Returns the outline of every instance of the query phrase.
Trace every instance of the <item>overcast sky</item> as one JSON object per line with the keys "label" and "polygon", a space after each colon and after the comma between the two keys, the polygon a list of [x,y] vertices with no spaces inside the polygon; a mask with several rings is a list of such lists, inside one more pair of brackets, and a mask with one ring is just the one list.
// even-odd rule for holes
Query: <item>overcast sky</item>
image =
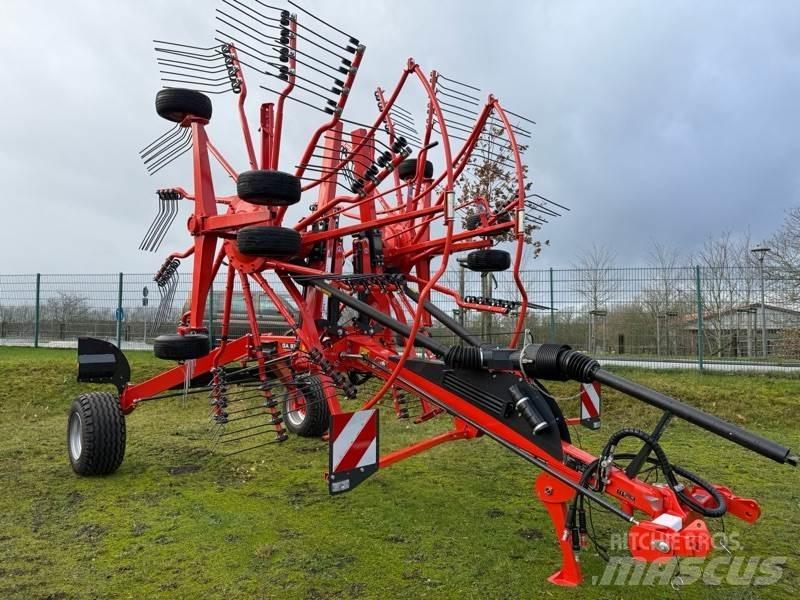
{"label": "overcast sky", "polygon": [[[569,266],[578,251],[594,243],[612,246],[622,265],[645,264],[654,240],[691,252],[711,233],[749,229],[756,241],[778,228],[785,210],[800,203],[800,2],[588,2],[367,1],[309,1],[303,5],[360,38],[368,47],[348,116],[361,121],[374,118],[374,86],[392,87],[408,58],[496,94],[506,106],[537,121],[527,160],[536,191],[573,209],[539,234],[552,244],[532,267]],[[5,81],[0,99],[0,175],[4,221],[0,272],[152,272],[169,251],[190,245],[182,213],[157,255],[136,249],[156,210],[155,187],[191,184],[188,156],[149,178],[136,153],[169,126],[154,113],[153,98],[160,85],[152,46],[153,38],[210,45],[218,0],[81,1],[1,0],[0,37]],[[214,97],[215,113],[209,131],[240,171],[246,169],[230,95]],[[296,112],[281,167],[291,168],[305,145],[308,129],[322,121],[311,112]],[[254,120],[267,92],[255,89],[249,112]],[[218,192],[230,194],[231,184],[220,177]],[[408,107],[422,115],[422,104]]]}

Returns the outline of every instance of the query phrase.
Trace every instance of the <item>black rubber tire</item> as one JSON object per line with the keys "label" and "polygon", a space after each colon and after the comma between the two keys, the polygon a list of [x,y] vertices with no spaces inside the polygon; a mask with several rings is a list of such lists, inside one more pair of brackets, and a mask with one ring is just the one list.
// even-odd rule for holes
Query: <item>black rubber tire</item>
{"label": "black rubber tire", "polygon": [[298,379],[297,386],[304,398],[306,403],[304,415],[296,415],[301,417],[300,422],[296,419],[289,418],[288,412],[290,408],[288,400],[284,402],[283,413],[284,423],[289,431],[301,437],[320,437],[329,429],[330,415],[321,380],[316,376],[312,375]]}
{"label": "black rubber tire", "polygon": [[165,334],[157,337],[154,341],[153,347],[155,356],[160,359],[173,360],[189,360],[206,356],[210,351],[210,344],[209,337],[204,334],[190,334],[186,335],[174,334]]}
{"label": "black rubber tire", "polygon": [[301,200],[301,182],[299,178],[288,173],[272,170],[252,170],[240,173],[237,180],[237,194],[239,198],[252,204],[270,206],[287,206],[295,204]]}
{"label": "black rubber tire", "polygon": [[[67,426],[67,452],[73,471],[82,476],[108,475],[116,471],[123,461],[126,447],[126,425],[124,415],[120,409],[118,396],[107,392],[90,392],[78,396],[71,405]],[[72,445],[71,429],[76,418],[80,442],[79,449]]]}
{"label": "black rubber tire", "polygon": [[481,223],[480,215],[478,213],[474,213],[464,218],[464,226],[466,230],[473,230],[477,228]]}
{"label": "black rubber tire", "polygon": [[[417,159],[407,159],[398,164],[397,170],[399,178],[405,181],[413,179],[416,175],[417,167]],[[429,161],[426,160],[423,177],[429,179],[433,177],[433,164]]]}
{"label": "black rubber tire", "polygon": [[273,258],[286,258],[296,256],[300,250],[300,234],[293,229],[274,226],[251,226],[240,229],[237,233],[237,245],[240,252],[251,256]]}
{"label": "black rubber tire", "polygon": [[510,266],[511,262],[511,257],[509,253],[503,250],[493,249],[487,249],[483,250],[477,250],[472,252],[467,255],[466,267],[473,271],[485,273],[488,272],[495,272],[507,270]]}
{"label": "black rubber tire", "polygon": [[170,121],[179,123],[189,116],[198,117],[209,121],[212,115],[212,104],[210,99],[202,93],[192,90],[180,88],[167,88],[159,91],[156,96],[155,101],[156,112],[163,118]]}

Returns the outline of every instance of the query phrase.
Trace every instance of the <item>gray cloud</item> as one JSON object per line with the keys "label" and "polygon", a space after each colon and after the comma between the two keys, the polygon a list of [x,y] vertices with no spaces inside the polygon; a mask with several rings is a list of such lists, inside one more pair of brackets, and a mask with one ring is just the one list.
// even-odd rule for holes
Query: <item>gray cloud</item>
{"label": "gray cloud", "polygon": [[[363,121],[375,115],[372,96],[375,85],[392,86],[408,57],[496,93],[508,107],[536,119],[535,138],[526,158],[538,192],[570,206],[573,211],[541,232],[553,244],[535,266],[569,265],[577,250],[594,242],[612,245],[623,263],[644,262],[653,239],[691,251],[710,233],[748,228],[757,240],[778,227],[785,209],[800,202],[798,98],[800,94],[800,7],[797,3],[657,2],[417,2],[308,2],[305,6],[359,36],[369,46],[349,117]],[[163,258],[136,250],[155,210],[155,187],[190,184],[188,159],[148,178],[136,152],[167,128],[153,111],[153,96],[159,85],[151,39],[157,38],[204,43],[211,40],[217,1],[129,2],[30,2],[7,0],[0,7],[0,49],[5,57],[5,89],[0,99],[0,178],[3,184],[4,223],[2,272],[152,271]],[[246,164],[229,96],[217,97],[210,134],[237,167]],[[291,138],[284,152],[284,168],[292,167],[314,125],[310,112],[298,111],[287,122]],[[161,249],[186,247],[189,240],[179,219]],[[421,115],[424,107],[417,91],[403,100]],[[233,188],[221,174],[216,185],[224,192]],[[253,89],[252,118],[263,95]]]}

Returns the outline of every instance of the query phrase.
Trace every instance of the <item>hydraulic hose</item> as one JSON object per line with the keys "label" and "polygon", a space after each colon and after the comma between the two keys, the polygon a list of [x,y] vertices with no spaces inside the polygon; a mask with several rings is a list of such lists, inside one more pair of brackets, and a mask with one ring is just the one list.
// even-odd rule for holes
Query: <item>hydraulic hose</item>
{"label": "hydraulic hose", "polygon": [[[658,442],[647,433],[641,430],[633,428],[626,428],[617,432],[610,437],[601,454],[600,463],[600,469],[610,469],[614,456],[614,451],[618,443],[624,439],[632,437],[640,439],[652,450],[670,488],[687,507],[701,515],[712,518],[722,517],[727,511],[727,505],[724,498],[718,490],[692,473],[680,468],[676,470],[674,466],[670,464],[666,454]],[[709,508],[700,504],[687,493],[684,487],[677,479],[675,475],[676,472],[698,484],[714,499],[715,506]]]}

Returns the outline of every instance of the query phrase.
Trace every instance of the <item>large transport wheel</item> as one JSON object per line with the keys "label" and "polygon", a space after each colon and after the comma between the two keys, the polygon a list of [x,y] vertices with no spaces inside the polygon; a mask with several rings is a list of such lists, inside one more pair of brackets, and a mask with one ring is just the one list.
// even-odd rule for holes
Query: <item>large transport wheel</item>
{"label": "large transport wheel", "polygon": [[168,360],[189,360],[202,357],[210,353],[210,345],[209,336],[202,334],[189,334],[185,335],[175,334],[159,335],[154,341],[154,353],[157,358]]}
{"label": "large transport wheel", "polygon": [[300,250],[300,234],[293,229],[274,226],[251,226],[240,229],[237,233],[237,247],[242,254],[259,257],[274,258],[287,258],[295,256]]}
{"label": "large transport wheel", "polygon": [[106,475],[114,473],[123,461],[126,443],[126,428],[125,419],[119,405],[119,399],[115,394],[104,392],[91,392],[79,395],[71,404],[67,427],[67,447],[70,463],[76,473],[83,476]]}
{"label": "large transport wheel", "polygon": [[[400,179],[405,181],[413,179],[416,175],[417,167],[417,159],[407,159],[398,164],[398,175]],[[423,177],[429,179],[433,177],[433,166],[430,161],[426,161],[424,169]]]}
{"label": "large transport wheel", "polygon": [[252,204],[270,206],[287,206],[295,204],[301,200],[301,182],[299,178],[291,174],[275,170],[252,170],[240,173],[237,179],[237,194],[239,198]]}
{"label": "large transport wheel", "polygon": [[308,376],[297,380],[296,386],[298,393],[295,398],[288,398],[284,403],[283,415],[286,426],[289,431],[303,437],[320,437],[329,429],[330,414],[321,380],[316,376]]}
{"label": "large transport wheel", "polygon": [[511,263],[511,258],[509,253],[503,250],[491,249],[473,251],[468,254],[466,264],[467,268],[473,271],[485,273],[503,271],[509,268]]}
{"label": "large transport wheel", "polygon": [[209,121],[212,115],[212,102],[206,95],[193,90],[178,88],[167,88],[159,91],[156,96],[155,105],[158,115],[167,120],[179,123],[189,116],[198,117]]}

